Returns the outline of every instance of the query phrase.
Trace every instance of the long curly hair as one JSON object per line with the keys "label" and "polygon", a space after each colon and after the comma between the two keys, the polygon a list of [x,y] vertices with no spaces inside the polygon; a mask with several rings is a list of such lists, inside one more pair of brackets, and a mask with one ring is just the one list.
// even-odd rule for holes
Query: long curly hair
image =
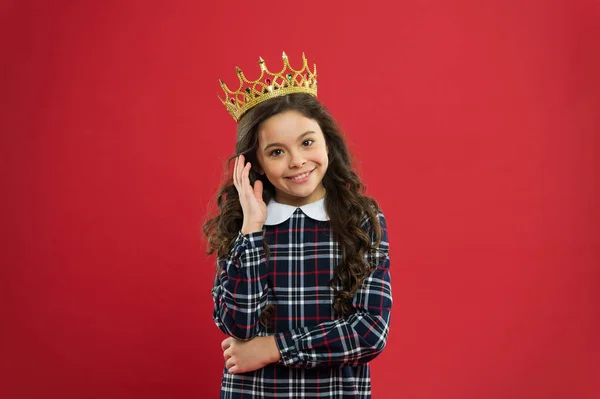
{"label": "long curly hair", "polygon": [[[263,183],[263,199],[267,204],[275,195],[275,189],[265,176],[258,173],[253,167],[258,164],[257,154],[258,132],[261,124],[270,117],[285,111],[294,110],[311,119],[317,121],[324,135],[329,152],[329,164],[322,183],[326,191],[325,200],[325,208],[329,217],[333,236],[337,241],[341,250],[341,260],[334,268],[334,275],[329,284],[334,293],[333,309],[336,315],[346,316],[352,313],[352,299],[365,278],[375,269],[376,265],[369,264],[365,259],[366,254],[377,249],[382,237],[378,216],[379,207],[375,200],[365,195],[365,187],[357,174],[353,170],[354,163],[338,125],[324,106],[311,95],[298,93],[273,98],[257,105],[248,111],[240,120],[237,127],[237,137],[235,153],[228,161],[227,178],[218,191],[217,198],[218,214],[210,216],[203,226],[203,230],[208,239],[208,255],[215,253],[218,259],[223,259],[228,255],[243,224],[243,214],[236,189],[231,176],[232,161],[241,154],[253,165],[249,178],[252,185],[259,178]],[[274,311],[273,305],[268,305],[262,312],[260,320],[263,325],[270,327]],[[367,221],[370,226],[370,231],[365,231],[364,226]],[[263,243],[268,258],[269,252],[267,245]],[[217,278],[221,271],[217,269]]]}

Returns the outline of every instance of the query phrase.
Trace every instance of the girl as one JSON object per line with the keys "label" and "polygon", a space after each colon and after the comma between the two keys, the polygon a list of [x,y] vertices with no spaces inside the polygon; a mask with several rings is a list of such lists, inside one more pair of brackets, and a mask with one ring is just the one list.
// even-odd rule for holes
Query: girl
{"label": "girl", "polygon": [[[364,195],[364,186],[351,167],[351,157],[334,119],[316,98],[316,74],[290,69],[284,52],[284,64],[292,73],[271,74],[272,79],[264,79],[265,68],[261,59],[262,78],[255,82],[248,82],[238,69],[239,80],[254,84],[243,102],[225,101],[241,108],[257,98],[269,95],[236,115],[237,109],[227,108],[238,122],[233,177],[218,191],[219,214],[205,223],[204,231],[209,241],[209,253],[216,253],[218,268],[213,291],[215,324],[228,336],[221,344],[225,361],[220,398],[253,398],[301,396],[307,398],[371,398],[369,362],[383,350],[387,340],[392,302],[386,222],[375,200]],[[269,83],[272,89],[256,89],[258,81]],[[314,92],[282,89],[314,87]]]}

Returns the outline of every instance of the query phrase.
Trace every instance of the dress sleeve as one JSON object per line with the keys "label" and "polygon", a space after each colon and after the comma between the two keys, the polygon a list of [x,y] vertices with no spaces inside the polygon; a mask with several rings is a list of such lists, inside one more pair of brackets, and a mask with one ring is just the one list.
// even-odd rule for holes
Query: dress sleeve
{"label": "dress sleeve", "polygon": [[263,247],[263,232],[256,232],[244,235],[240,231],[228,256],[224,259],[217,260],[220,271],[216,277],[212,293],[214,304],[213,318],[217,326],[226,334],[240,340],[248,340],[254,338],[260,330],[259,317],[267,302],[268,291],[267,278],[268,272],[265,253]]}
{"label": "dress sleeve", "polygon": [[[304,327],[275,334],[275,340],[281,355],[279,363],[289,367],[306,368],[352,366],[369,362],[377,356],[385,347],[388,335],[392,303],[392,295],[390,273],[389,247],[386,222],[383,215],[380,211],[378,216],[382,231],[382,239],[376,250],[365,255],[366,260],[377,267],[365,280],[353,298],[354,313],[346,317],[326,322],[310,327]],[[370,228],[372,242],[374,246],[374,235]]]}

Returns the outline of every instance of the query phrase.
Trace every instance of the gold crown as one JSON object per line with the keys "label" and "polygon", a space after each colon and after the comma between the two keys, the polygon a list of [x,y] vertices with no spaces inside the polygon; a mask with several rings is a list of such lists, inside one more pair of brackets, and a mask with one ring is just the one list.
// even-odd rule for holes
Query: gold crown
{"label": "gold crown", "polygon": [[259,56],[259,64],[261,71],[260,77],[254,81],[249,81],[240,68],[236,67],[237,74],[240,82],[240,86],[236,91],[232,91],[227,87],[223,81],[219,79],[220,84],[225,93],[225,99],[219,98],[237,123],[242,115],[254,106],[271,98],[285,95],[293,93],[307,93],[317,98],[317,73],[315,63],[312,73],[308,67],[308,62],[303,52],[302,57],[303,62],[302,69],[298,70],[293,69],[290,65],[287,56],[284,51],[282,57],[284,66],[281,72],[275,73],[268,70],[264,60]]}

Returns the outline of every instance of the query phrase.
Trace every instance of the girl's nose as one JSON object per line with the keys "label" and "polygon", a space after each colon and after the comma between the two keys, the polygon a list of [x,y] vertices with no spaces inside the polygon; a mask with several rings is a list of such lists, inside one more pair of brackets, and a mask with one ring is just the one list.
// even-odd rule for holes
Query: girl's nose
{"label": "girl's nose", "polygon": [[289,167],[292,168],[299,167],[303,166],[306,162],[306,160],[299,154],[291,154],[290,164]]}

